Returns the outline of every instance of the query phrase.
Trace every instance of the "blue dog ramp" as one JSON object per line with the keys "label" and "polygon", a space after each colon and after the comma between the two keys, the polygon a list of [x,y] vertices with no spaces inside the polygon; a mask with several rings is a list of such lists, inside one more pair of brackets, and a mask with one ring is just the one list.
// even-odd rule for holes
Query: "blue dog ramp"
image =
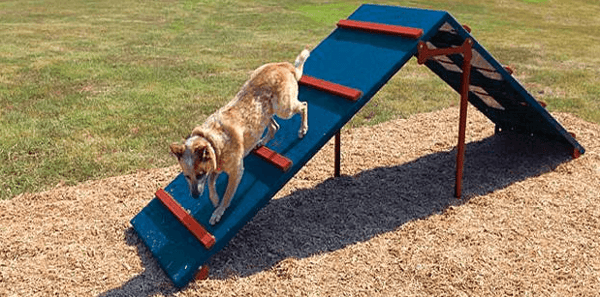
{"label": "blue dog ramp", "polygon": [[[282,170],[254,154],[247,156],[244,161],[245,172],[231,204],[218,224],[211,226],[208,221],[214,209],[209,199],[207,189],[197,200],[191,197],[184,177],[180,174],[164,189],[178,204],[214,238],[214,245],[206,248],[156,197],[130,221],[139,236],[177,287],[183,287],[193,279],[200,267],[206,263],[211,256],[221,250],[250,219],[330,140],[417,51],[418,41],[427,41],[432,46],[455,45],[470,36],[448,12],[391,6],[363,5],[348,17],[348,21],[389,25],[394,30],[405,27],[420,29],[421,33],[417,39],[383,31],[338,27],[313,50],[305,65],[303,81],[300,85],[299,99],[308,103],[308,134],[302,139],[297,138],[301,117],[295,116],[289,120],[278,120],[281,128],[267,147],[289,159],[292,164],[287,170]],[[503,129],[522,129],[538,132],[558,138],[583,153],[583,149],[521,86],[476,41],[473,48],[478,58],[473,61],[482,68],[472,67],[474,85],[469,97],[470,102]],[[455,69],[457,64],[460,69],[461,57],[452,56],[429,61],[426,65],[457,90],[460,71]],[[217,191],[222,198],[227,182],[227,176],[223,173],[217,180]],[[337,93],[330,91],[335,88],[354,91],[355,96],[350,100]],[[326,83],[324,87],[310,84],[310,80]]]}

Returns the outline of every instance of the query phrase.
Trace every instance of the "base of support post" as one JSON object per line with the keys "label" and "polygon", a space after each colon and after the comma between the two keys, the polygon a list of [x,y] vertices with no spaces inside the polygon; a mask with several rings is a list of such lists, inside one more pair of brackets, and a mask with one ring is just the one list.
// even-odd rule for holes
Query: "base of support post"
{"label": "base of support post", "polygon": [[208,265],[203,265],[198,271],[195,276],[195,279],[198,280],[205,280],[207,279],[209,274],[209,270]]}

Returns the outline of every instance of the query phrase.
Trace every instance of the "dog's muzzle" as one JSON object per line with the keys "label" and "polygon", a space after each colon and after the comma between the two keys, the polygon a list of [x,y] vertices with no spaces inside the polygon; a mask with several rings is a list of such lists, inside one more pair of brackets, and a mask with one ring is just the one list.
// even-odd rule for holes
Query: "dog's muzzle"
{"label": "dog's muzzle", "polygon": [[194,198],[197,198],[202,195],[204,190],[207,177],[207,174],[202,174],[202,175],[198,177],[197,176],[195,180],[189,180],[189,184],[190,190],[191,193]]}

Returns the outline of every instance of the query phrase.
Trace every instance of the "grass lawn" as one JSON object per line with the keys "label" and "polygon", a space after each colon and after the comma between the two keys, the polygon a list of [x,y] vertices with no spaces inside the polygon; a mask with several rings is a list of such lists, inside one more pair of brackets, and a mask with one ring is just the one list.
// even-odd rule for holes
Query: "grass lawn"
{"label": "grass lawn", "polygon": [[[179,140],[217,108],[233,97],[252,69],[270,61],[292,61],[305,44],[317,45],[332,30],[339,19],[344,18],[361,4],[356,1],[336,1],[323,4],[319,1],[145,1],[115,0],[99,1],[50,0],[46,1],[1,1],[0,9],[0,200],[25,192],[41,191],[59,184],[74,184],[82,181],[129,173],[140,169],[173,165],[175,161],[168,155],[168,143]],[[567,111],[589,121],[600,123],[600,7],[596,1],[519,0],[507,1],[375,1],[371,2],[445,10],[473,29],[472,35],[500,61],[516,69],[515,76],[538,98],[547,102],[549,111]],[[374,124],[394,118],[439,109],[457,104],[459,96],[425,68],[411,60],[351,122],[352,126]]]}

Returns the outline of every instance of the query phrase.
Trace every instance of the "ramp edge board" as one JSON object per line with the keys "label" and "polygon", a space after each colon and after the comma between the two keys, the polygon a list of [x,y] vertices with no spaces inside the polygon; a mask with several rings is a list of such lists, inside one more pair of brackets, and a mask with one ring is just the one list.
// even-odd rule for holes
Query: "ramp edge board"
{"label": "ramp edge board", "polygon": [[161,188],[156,192],[156,196],[163,204],[177,219],[182,224],[202,243],[205,248],[210,249],[214,245],[216,241],[214,236],[206,231],[206,229],[201,225],[176,202],[173,197]]}
{"label": "ramp edge board", "polygon": [[313,88],[318,90],[325,91],[338,96],[354,101],[358,100],[362,95],[362,91],[331,82],[320,79],[306,75],[303,75],[299,83]]}
{"label": "ramp edge board", "polygon": [[423,30],[419,28],[414,28],[395,25],[391,25],[378,23],[366,22],[353,20],[343,19],[338,22],[337,26],[341,28],[348,29],[360,30],[372,33],[381,33],[385,34],[396,35],[413,39],[419,39],[423,34]]}

